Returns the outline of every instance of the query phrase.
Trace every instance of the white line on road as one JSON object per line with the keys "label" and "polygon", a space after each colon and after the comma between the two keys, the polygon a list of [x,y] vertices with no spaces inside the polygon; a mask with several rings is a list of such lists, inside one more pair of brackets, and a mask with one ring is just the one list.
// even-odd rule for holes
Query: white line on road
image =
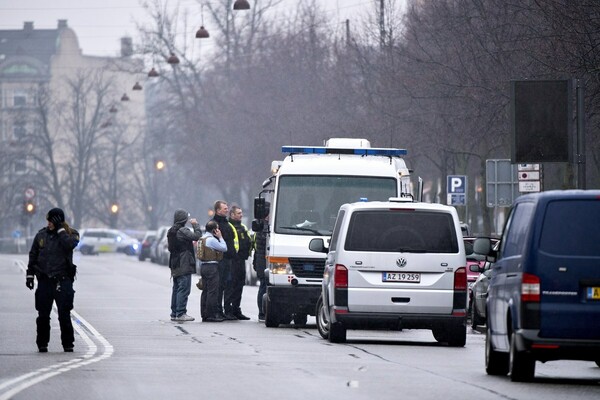
{"label": "white line on road", "polygon": [[[72,310],[71,317],[74,323],[74,328],[87,344],[88,350],[84,356],[75,358],[68,361],[59,363],[30,372],[17,377],[0,384],[0,393],[9,387],[13,387],[0,395],[0,400],[7,400],[22,391],[34,385],[50,378],[77,368],[97,362],[110,357],[114,351],[113,347],[97,330],[76,312]],[[103,352],[97,355],[98,347],[86,332],[87,332],[103,345]],[[26,267],[23,261],[16,259],[15,264],[25,273]],[[57,318],[56,307],[53,307],[53,312]]]}

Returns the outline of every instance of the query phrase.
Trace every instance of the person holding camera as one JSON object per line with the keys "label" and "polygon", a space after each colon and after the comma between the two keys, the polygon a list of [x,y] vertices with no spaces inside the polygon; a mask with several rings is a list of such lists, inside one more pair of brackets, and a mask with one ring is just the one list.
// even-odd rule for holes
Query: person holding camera
{"label": "person holding camera", "polygon": [[[178,322],[194,321],[196,319],[187,314],[187,304],[189,295],[191,291],[191,275],[196,273],[196,260],[193,242],[199,240],[202,235],[201,229],[195,218],[191,218],[188,212],[182,209],[177,209],[174,214],[174,223],[167,233],[168,247],[170,253],[169,260],[169,265],[173,282],[171,301],[171,320]],[[186,228],[187,220],[191,223],[193,230]]]}
{"label": "person holding camera", "polygon": [[227,246],[222,236],[218,223],[214,220],[210,220],[205,227],[206,232],[198,243],[200,249],[202,265],[200,270],[203,286],[201,297],[201,316],[203,322],[221,322],[225,319],[220,315],[219,292],[219,263],[223,258],[223,253],[227,251]]}
{"label": "person holding camera", "polygon": [[74,296],[73,284],[76,272],[76,268],[73,262],[73,251],[79,242],[79,233],[65,222],[65,216],[63,210],[59,208],[53,208],[46,214],[47,226],[38,231],[31,246],[26,276],[26,285],[30,290],[34,290],[34,277],[37,278],[38,286],[35,292],[35,307],[38,312],[38,316],[36,320],[37,331],[36,342],[39,352],[47,353],[50,336],[50,316],[53,304],[56,303],[61,334],[61,342],[65,352],[74,352],[74,333],[70,313],[73,308]]}

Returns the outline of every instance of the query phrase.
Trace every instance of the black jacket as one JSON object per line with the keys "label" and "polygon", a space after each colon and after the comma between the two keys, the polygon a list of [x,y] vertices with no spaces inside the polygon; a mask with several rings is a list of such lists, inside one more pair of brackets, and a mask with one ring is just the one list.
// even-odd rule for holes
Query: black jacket
{"label": "black jacket", "polygon": [[223,216],[216,215],[212,218],[219,225],[219,229],[225,242],[227,246],[227,252],[224,253],[224,259],[234,259],[236,256],[236,250],[234,244],[234,232],[232,227],[229,223],[227,218]]}
{"label": "black jacket", "polygon": [[193,243],[201,238],[202,234],[199,224],[193,224],[193,231],[187,228],[185,224],[174,224],[167,233],[168,246],[170,254],[169,259],[169,266],[171,270],[171,276],[176,277],[196,273],[196,261]]}
{"label": "black jacket", "polygon": [[249,233],[245,226],[240,221],[232,220],[230,218],[229,222],[233,225],[237,232],[238,240],[238,250],[235,258],[241,260],[245,260],[249,257],[251,250],[252,243],[250,238]]}
{"label": "black jacket", "polygon": [[63,229],[58,234],[57,230],[49,230],[46,226],[36,234],[29,253],[29,259],[27,271],[27,275],[36,275],[38,278],[43,277],[48,277],[52,278],[57,277],[71,276],[73,272],[71,271],[72,265],[73,249],[79,244],[79,233],[74,229],[70,227],[70,233]]}

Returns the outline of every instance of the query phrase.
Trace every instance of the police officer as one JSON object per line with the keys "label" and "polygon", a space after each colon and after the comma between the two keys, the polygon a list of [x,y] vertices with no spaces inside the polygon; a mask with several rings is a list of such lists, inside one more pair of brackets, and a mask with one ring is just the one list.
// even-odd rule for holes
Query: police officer
{"label": "police officer", "polygon": [[230,210],[229,223],[233,228],[235,253],[232,259],[230,269],[230,280],[225,287],[224,296],[224,302],[225,318],[229,319],[246,320],[251,319],[243,314],[240,307],[244,283],[245,283],[245,263],[249,256],[252,249],[251,239],[247,228],[242,222],[243,212],[239,206],[233,205]]}
{"label": "police officer", "polygon": [[29,259],[26,277],[26,285],[31,291],[34,287],[34,275],[37,279],[38,285],[35,295],[35,305],[38,315],[36,320],[37,330],[37,336],[36,341],[39,352],[47,352],[50,338],[50,318],[53,302],[56,302],[61,333],[61,342],[65,352],[73,352],[74,346],[74,334],[70,314],[73,307],[74,294],[73,285],[76,269],[72,261],[73,250],[79,242],[79,233],[65,222],[65,218],[63,210],[59,208],[52,208],[46,216],[47,226],[36,233],[29,255]]}

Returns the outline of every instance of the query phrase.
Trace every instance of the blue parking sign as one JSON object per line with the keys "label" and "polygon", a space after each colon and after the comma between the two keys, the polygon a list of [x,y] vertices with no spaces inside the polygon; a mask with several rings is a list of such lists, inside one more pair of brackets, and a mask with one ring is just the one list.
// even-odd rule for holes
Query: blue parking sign
{"label": "blue parking sign", "polygon": [[465,206],[467,202],[466,194],[467,192],[467,176],[461,175],[447,175],[447,205],[456,205]]}

